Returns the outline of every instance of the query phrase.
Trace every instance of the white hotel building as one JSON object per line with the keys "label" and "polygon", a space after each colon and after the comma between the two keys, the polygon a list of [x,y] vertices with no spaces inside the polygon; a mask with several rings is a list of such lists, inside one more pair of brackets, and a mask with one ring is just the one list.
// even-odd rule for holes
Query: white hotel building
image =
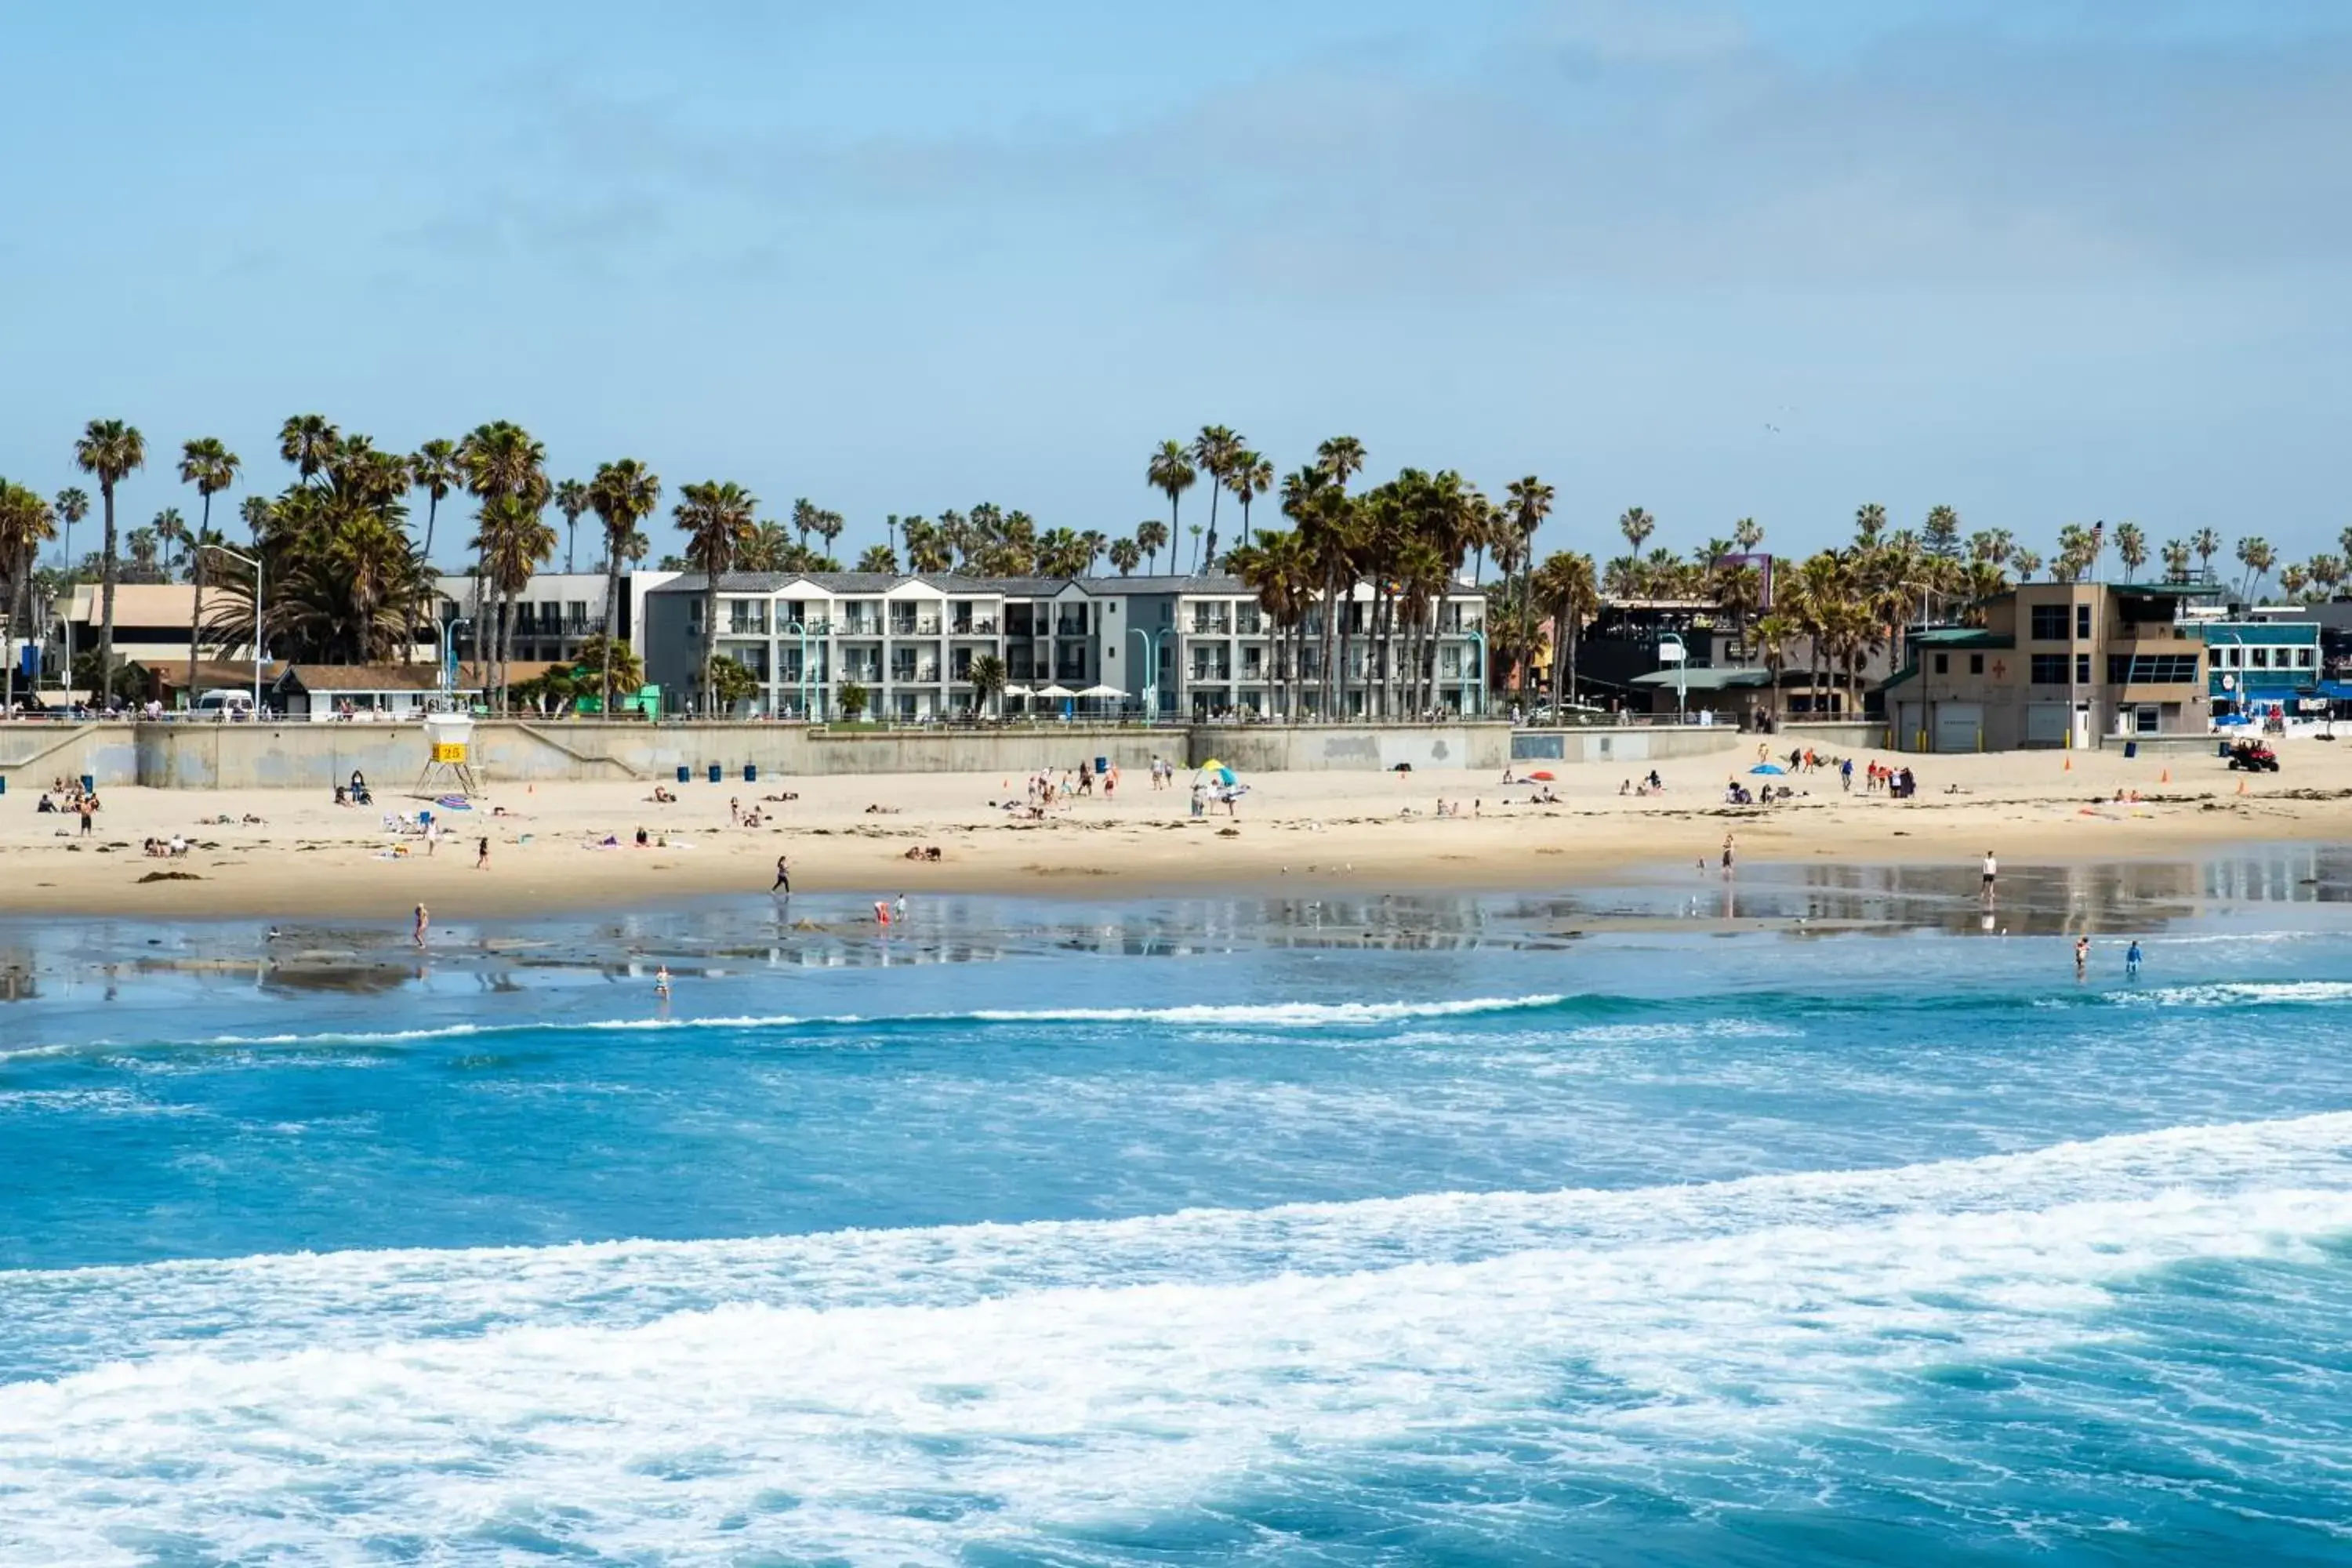
{"label": "white hotel building", "polygon": [[[980,706],[969,676],[972,660],[988,653],[1004,661],[1009,689],[1027,689],[1033,709],[1061,709],[1062,700],[1035,696],[1045,688],[1101,692],[1087,710],[1178,719],[1270,716],[1284,710],[1287,684],[1277,679],[1275,631],[1250,589],[1234,577],[993,578],[849,574],[730,574],[719,579],[718,654],[741,663],[760,686],[751,710],[780,719],[840,718],[839,691],[852,682],[867,692],[866,716],[893,722],[928,722],[973,715]],[[698,703],[705,578],[687,574],[646,594],[639,652],[670,710],[689,710]],[[1464,584],[1442,604],[1432,646],[1435,705],[1449,712],[1486,711],[1485,594]],[[1368,635],[1375,596],[1363,585],[1350,601],[1351,714],[1364,712],[1367,683],[1397,666],[1402,637],[1375,648]],[[1309,616],[1297,676],[1301,713],[1318,717],[1322,620],[1319,607]]]}

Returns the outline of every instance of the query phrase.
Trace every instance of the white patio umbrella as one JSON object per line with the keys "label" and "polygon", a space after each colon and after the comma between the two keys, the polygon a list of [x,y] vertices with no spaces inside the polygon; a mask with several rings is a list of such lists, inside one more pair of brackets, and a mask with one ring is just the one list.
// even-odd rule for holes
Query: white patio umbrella
{"label": "white patio umbrella", "polygon": [[1025,685],[1016,684],[1008,684],[1000,689],[1000,695],[1005,697],[1018,697],[1026,698],[1032,695],[1031,689]]}
{"label": "white patio umbrella", "polygon": [[1111,687],[1106,684],[1099,684],[1076,693],[1080,698],[1093,700],[1105,700],[1122,699],[1126,694],[1119,689]]}
{"label": "white patio umbrella", "polygon": [[1038,698],[1048,700],[1063,700],[1076,698],[1079,694],[1056,683],[1040,689],[1034,693]]}

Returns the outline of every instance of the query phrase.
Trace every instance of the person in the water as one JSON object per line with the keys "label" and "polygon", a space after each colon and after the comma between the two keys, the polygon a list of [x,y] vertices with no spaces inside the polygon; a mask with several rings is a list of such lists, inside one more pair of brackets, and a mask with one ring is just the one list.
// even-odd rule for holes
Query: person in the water
{"label": "person in the water", "polygon": [[2135,978],[2138,975],[2143,959],[2142,948],[2136,938],[2128,945],[2126,956],[2126,976]]}

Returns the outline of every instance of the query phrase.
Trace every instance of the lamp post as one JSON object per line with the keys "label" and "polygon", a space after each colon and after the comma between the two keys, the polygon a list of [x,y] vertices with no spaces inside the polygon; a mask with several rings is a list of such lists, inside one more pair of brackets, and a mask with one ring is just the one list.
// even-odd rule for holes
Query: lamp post
{"label": "lamp post", "polygon": [[[1473,627],[1465,633],[1469,641],[1475,647],[1475,654],[1465,671],[1465,716],[1484,717],[1486,705],[1486,640],[1482,628]],[[1473,690],[1476,695],[1475,713],[1471,710],[1470,700]]]}
{"label": "lamp post", "polygon": [[1677,724],[1685,722],[1686,704],[1687,647],[1679,632],[1659,632],[1657,639],[1661,661],[1675,665],[1677,677]]}
{"label": "lamp post", "polygon": [[1153,632],[1143,627],[1129,626],[1129,636],[1142,640],[1144,722],[1149,725],[1156,721],[1158,711],[1158,687],[1161,658],[1160,640],[1176,630],[1173,626],[1161,627]]}
{"label": "lamp post", "polygon": [[454,635],[457,627],[472,624],[470,617],[456,616],[444,621],[436,621],[440,648],[440,689],[445,697],[453,697],[455,683]]}
{"label": "lamp post", "polygon": [[249,567],[255,572],[254,600],[255,624],[254,637],[253,722],[260,722],[264,657],[265,601],[264,596],[264,567],[259,558],[242,554],[219,544],[208,543],[201,546]]}

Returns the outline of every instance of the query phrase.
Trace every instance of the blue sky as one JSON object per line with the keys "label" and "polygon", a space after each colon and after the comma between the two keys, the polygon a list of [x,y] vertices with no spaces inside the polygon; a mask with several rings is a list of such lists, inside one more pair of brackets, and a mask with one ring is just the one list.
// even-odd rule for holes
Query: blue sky
{"label": "blue sky", "polygon": [[[1938,501],[2043,546],[2065,521],[2137,519],[2158,540],[2208,525],[2307,554],[2352,522],[2343,480],[2352,324],[2352,7],[2325,0],[1312,0],[979,6],[941,3],[182,5],[131,0],[113,7],[17,7],[0,26],[12,68],[0,105],[0,474],[54,491],[86,418],[129,417],[161,457],[189,435],[222,436],[273,490],[277,423],[312,409],[395,447],[511,417],[544,439],[559,475],[639,456],[668,480],[737,479],[781,517],[798,495],[847,514],[852,546],[880,537],[882,517],[995,500],[1054,525],[1121,531],[1165,509],[1142,480],[1155,442],[1224,422],[1287,468],[1336,432],[1363,439],[1374,471],[1454,466],[1492,491],[1535,471],[1560,494],[1545,544],[1612,552],[1618,512],[1642,504],[1684,548],[1753,513],[1783,551],[1831,542],[1868,500],[1911,523]],[[126,526],[192,500],[161,460],[124,489]]]}

